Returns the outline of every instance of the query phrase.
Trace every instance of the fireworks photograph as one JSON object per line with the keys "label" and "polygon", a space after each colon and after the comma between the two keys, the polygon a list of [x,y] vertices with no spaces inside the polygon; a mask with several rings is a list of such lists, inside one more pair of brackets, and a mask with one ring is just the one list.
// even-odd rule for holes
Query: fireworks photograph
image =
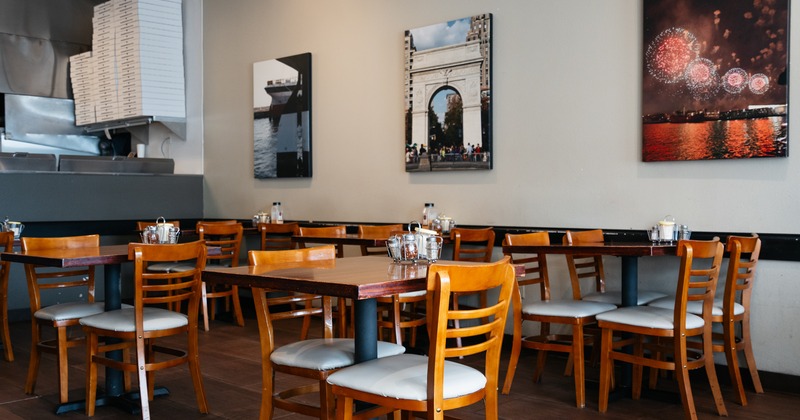
{"label": "fireworks photograph", "polygon": [[642,158],[644,162],[663,161],[788,157],[788,45],[789,15],[788,0],[645,0],[643,33]]}

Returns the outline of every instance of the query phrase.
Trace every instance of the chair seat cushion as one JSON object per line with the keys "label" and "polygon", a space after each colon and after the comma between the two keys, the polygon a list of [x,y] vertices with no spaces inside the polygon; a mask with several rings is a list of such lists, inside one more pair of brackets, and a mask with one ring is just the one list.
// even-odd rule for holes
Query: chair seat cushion
{"label": "chair seat cushion", "polygon": [[[651,306],[673,310],[675,302],[675,297],[666,296],[668,297],[661,298],[649,303],[648,306]],[[702,315],[702,301],[689,301],[687,304],[687,312],[698,315]],[[722,299],[715,299],[713,303],[712,316],[719,317],[723,316],[723,303]],[[739,315],[743,314],[745,310],[744,306],[739,303],[734,302],[734,314]]]}
{"label": "chair seat cushion", "polygon": [[[634,307],[625,307],[602,313],[597,315],[596,318],[599,323],[604,321],[629,325],[640,327],[647,327],[655,329],[669,330],[674,329],[674,311],[670,309],[659,308],[651,306],[636,306]],[[699,328],[704,325],[704,321],[702,317],[692,314],[686,314],[686,329],[692,329]]]}
{"label": "chair seat cushion", "polygon": [[42,308],[34,313],[34,317],[41,320],[58,321],[62,321],[72,319],[77,319],[105,312],[104,311],[104,302],[70,302],[50,306]]}
{"label": "chair seat cushion", "polygon": [[[271,361],[278,365],[296,367],[315,370],[330,370],[349,366],[355,363],[355,344],[353,339],[339,338],[337,339],[315,339],[303,340],[282,346],[273,351],[270,357]],[[378,358],[401,354],[405,352],[405,347],[388,342],[378,341]]]}
{"label": "chair seat cushion", "polygon": [[[134,308],[130,307],[85,317],[80,320],[80,324],[84,326],[119,332],[135,332]],[[149,307],[143,308],[144,326],[144,331],[154,331],[174,328],[188,325],[188,317],[183,314],[165,309]]]}
{"label": "chair seat cushion", "polygon": [[182,262],[166,262],[162,263],[158,263],[147,265],[147,270],[153,272],[164,272],[169,273],[190,271],[194,269],[195,265]]}
{"label": "chair seat cushion", "polygon": [[[582,297],[583,300],[598,302],[610,303],[620,307],[622,303],[622,296],[621,291],[608,291],[603,293],[594,293],[588,294]],[[643,290],[639,290],[637,296],[637,305],[645,305],[654,300],[667,296],[665,293]]]}
{"label": "chair seat cushion", "polygon": [[426,295],[427,291],[425,290],[419,290],[421,291],[416,291],[400,293],[399,296],[402,298],[406,298],[417,297]]}
{"label": "chair seat cushion", "polygon": [[[420,355],[408,354],[372,360],[354,365],[340,370],[329,376],[327,383],[392,398],[420,401],[427,400],[427,385],[428,357]],[[445,361],[444,368],[444,374],[443,395],[445,399],[456,398],[483,389],[486,383],[486,378],[481,372],[471,367],[452,361]]]}
{"label": "chair seat cushion", "polygon": [[600,313],[616,309],[618,306],[608,303],[594,302],[590,301],[566,300],[555,300],[551,301],[541,301],[527,304],[522,307],[522,314],[545,316],[552,316],[576,318],[582,318],[596,315]]}

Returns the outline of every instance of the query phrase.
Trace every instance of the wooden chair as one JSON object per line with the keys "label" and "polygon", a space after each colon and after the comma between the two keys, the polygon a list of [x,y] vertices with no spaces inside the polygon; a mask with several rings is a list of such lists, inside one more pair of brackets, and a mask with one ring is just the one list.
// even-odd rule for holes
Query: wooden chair
{"label": "wooden chair", "polygon": [[[59,402],[63,404],[68,402],[68,349],[83,345],[84,337],[69,337],[68,328],[79,325],[80,318],[104,312],[104,303],[95,301],[95,266],[62,269],[45,267],[25,263],[25,271],[27,280],[32,318],[32,336],[31,353],[24,393],[33,394],[37,378],[41,352],[56,353],[59,376]],[[22,252],[46,249],[67,249],[99,247],[99,235],[44,238],[24,237],[20,239]],[[42,292],[64,294],[68,289],[77,290],[85,290],[85,300],[57,304],[49,306],[43,306]],[[56,339],[44,340],[40,328],[48,326],[56,329]]]}
{"label": "wooden chair", "polygon": [[278,224],[270,223],[259,223],[257,226],[261,238],[260,249],[265,251],[272,250],[280,250],[293,249],[298,246],[293,242],[292,237],[298,234],[299,230],[299,225],[296,221],[291,223]]}
{"label": "wooden chair", "polygon": [[[454,245],[453,252],[453,261],[461,261],[491,262],[495,238],[495,233],[491,227],[479,229],[457,228],[451,229],[450,238]],[[487,297],[485,292],[479,292],[478,297],[479,301],[478,305],[484,308],[487,304]],[[459,294],[454,294],[453,306],[456,311],[459,307]],[[456,319],[454,322],[457,329],[460,321]],[[459,345],[461,340],[457,338]]]}
{"label": "wooden chair", "polygon": [[[623,307],[596,315],[598,325],[601,329],[601,357],[599,411],[603,413],[607,411],[609,394],[614,361],[634,364],[632,398],[637,400],[641,394],[643,366],[673,371],[676,378],[686,418],[697,419],[688,370],[703,368],[709,381],[717,411],[720,416],[727,416],[715,370],[712,351],[712,328],[711,313],[723,252],[723,245],[716,239],[709,241],[679,240],[677,253],[681,260],[674,309],[667,309],[650,306]],[[612,337],[615,332],[628,333],[633,337],[624,341],[633,343],[633,354],[612,348]],[[690,358],[687,338],[696,337],[702,340],[702,349]],[[688,313],[686,309],[689,302],[700,302],[703,307],[703,316]],[[670,344],[652,352],[650,357],[643,351],[646,345],[651,348],[665,342]],[[662,353],[673,354],[673,359],[667,361],[657,356]],[[613,343],[615,347],[623,343]]]}
{"label": "wooden chair", "polygon": [[[14,358],[8,323],[8,287],[10,262],[6,261],[0,261],[0,317],[3,317],[0,321],[0,337],[4,350],[4,357],[6,361],[13,362]],[[13,252],[14,232],[0,232],[0,252]]]}
{"label": "wooden chair", "polygon": [[[313,243],[313,241],[303,241],[302,236],[327,236],[334,237],[346,235],[346,225],[338,225],[336,226],[312,227],[298,227],[298,236],[302,238],[298,242],[298,248],[307,248],[309,243]],[[350,314],[351,324],[354,317],[354,313],[346,299],[342,298],[337,298],[336,308],[334,311],[334,317],[337,321],[338,325],[338,336],[343,337],[352,336],[352,334],[348,334],[348,313]],[[336,258],[344,258],[344,246],[341,244],[336,244]]]}
{"label": "wooden chair", "polygon": [[[308,243],[313,243],[313,241],[306,241],[302,240],[302,236],[327,236],[334,237],[346,235],[346,225],[337,225],[335,226],[313,227],[298,227],[298,236],[301,237],[298,241],[299,248],[304,248],[308,246]],[[337,258],[344,258],[344,246],[341,244],[336,244]]]}
{"label": "wooden chair", "polygon": [[[238,266],[243,232],[242,223],[225,221],[223,222],[198,222],[196,229],[200,241],[204,241],[207,247],[218,247],[220,251],[207,256],[207,264],[213,264],[226,265],[232,267]],[[209,317],[212,321],[215,317],[216,309],[215,301],[211,300],[211,306],[209,310],[209,299],[225,299],[225,305],[226,311],[230,311],[231,300],[233,305],[233,315],[237,325],[244,326],[244,322],[238,290],[238,286],[212,285],[207,285],[203,281],[201,302],[205,332],[209,330]]]}
{"label": "wooden chair", "polygon": [[[334,400],[326,381],[329,375],[338,369],[355,363],[355,345],[353,339],[342,338],[334,339],[333,334],[331,303],[331,297],[305,294],[297,294],[291,298],[296,303],[307,303],[300,309],[276,313],[270,311],[271,302],[267,297],[267,289],[252,287],[260,335],[262,356],[262,401],[260,411],[260,419],[272,419],[274,407],[322,419],[333,419]],[[272,324],[274,320],[298,317],[306,317],[310,314],[323,314],[323,338],[299,341],[276,349],[274,343],[274,334]],[[331,245],[316,247],[274,251],[248,251],[249,263],[253,266],[298,263],[331,260],[335,259],[335,247]],[[316,384],[301,386],[278,392],[274,392],[275,372],[316,380]],[[405,349],[399,345],[383,342],[378,342],[378,358],[402,353]],[[319,406],[309,405],[295,398],[310,393],[319,393]],[[322,304],[316,308],[310,303],[315,299],[321,299]]]}
{"label": "wooden chair", "polygon": [[[722,332],[713,332],[712,351],[725,353],[730,376],[734,389],[737,402],[744,406],[748,405],[739,366],[738,351],[743,352],[755,391],[760,394],[764,392],[756,366],[750,333],[750,300],[755,277],[755,270],[760,255],[761,241],[756,233],[749,237],[737,236],[728,236],[726,249],[729,253],[729,260],[723,297],[713,301],[711,320],[722,328]],[[675,303],[674,297],[668,297],[651,302],[650,306],[672,309]],[[692,314],[702,316],[703,305],[698,301],[687,302],[687,311]],[[651,370],[651,385],[655,385],[655,370]],[[737,324],[741,332],[737,334]]]}
{"label": "wooden chair", "polygon": [[[391,411],[426,412],[429,419],[444,419],[445,411],[484,401],[486,419],[498,419],[498,370],[503,333],[515,280],[513,268],[505,256],[501,261],[468,266],[435,263],[429,267],[427,291],[430,298],[427,305],[430,348],[427,356],[406,354],[367,361],[341,370],[329,376],[328,381],[337,400],[337,419],[349,419],[353,417],[353,400],[378,405],[357,417],[361,418],[372,417]],[[454,310],[449,308],[453,293],[475,293],[498,289],[498,301],[492,305],[474,309]],[[475,368],[446,359],[462,356],[481,354],[485,356],[485,370],[481,372]],[[469,326],[457,329],[449,326],[454,319],[469,320]],[[463,337],[469,344],[459,348],[450,347],[454,337]]]}
{"label": "wooden chair", "polygon": [[[538,350],[537,360],[532,381],[537,382],[541,379],[548,351],[557,351],[569,354],[572,361],[572,369],[577,407],[581,408],[585,407],[584,340],[584,326],[595,323],[595,316],[600,313],[616,309],[614,304],[573,299],[567,300],[550,300],[550,285],[545,254],[516,254],[505,254],[510,256],[513,263],[525,265],[526,278],[518,279],[518,286],[513,293],[514,305],[514,335],[510,360],[503,389],[504,395],[509,393],[522,347]],[[548,246],[550,243],[548,231],[516,235],[506,234],[503,245],[541,245]],[[539,285],[539,300],[523,305],[519,288],[529,285]],[[540,331],[538,335],[522,337],[522,321],[540,322]],[[571,327],[571,335],[558,335],[550,333],[550,324],[563,324]]]}
{"label": "wooden chair", "polygon": [[[381,338],[384,329],[389,329],[392,337],[392,342],[403,345],[403,329],[409,330],[409,343],[411,347],[416,347],[417,327],[425,325],[426,318],[420,307],[426,299],[426,291],[418,291],[377,298],[378,310],[378,333]],[[401,224],[372,226],[368,225],[359,225],[359,234],[364,236],[389,238],[392,234],[404,230]],[[369,247],[361,245],[362,255],[387,255],[386,247]]]}
{"label": "wooden chair", "polygon": [[[96,401],[97,379],[97,366],[101,365],[126,372],[137,372],[142,415],[143,419],[150,419],[149,405],[153,398],[154,386],[154,372],[160,370],[188,363],[200,413],[209,413],[200,370],[197,317],[201,287],[201,273],[206,263],[206,249],[202,241],[181,244],[150,244],[130,243],[129,248],[130,257],[134,262],[134,307],[120,309],[82,318],[80,322],[86,334],[87,342],[86,416],[94,415]],[[147,264],[154,262],[164,262],[181,261],[195,265],[189,270],[166,272],[147,271]],[[166,348],[155,343],[156,339],[181,335],[187,334],[187,349]],[[104,353],[122,348],[135,349],[135,361],[125,358],[120,361],[107,358]],[[154,306],[181,302],[188,303],[188,315]],[[122,342],[103,345],[98,342],[98,337],[114,337]],[[173,356],[156,360],[155,353]],[[181,307],[179,303],[167,307]]]}
{"label": "wooden chair", "polygon": [[[610,303],[620,307],[622,303],[621,291],[605,291],[605,272],[601,255],[565,255],[572,283],[573,298],[597,302]],[[571,231],[567,230],[563,238],[563,245],[576,244],[604,244],[603,230],[598,229],[581,231]],[[639,289],[638,294],[638,305],[644,305],[667,295],[663,293]],[[585,293],[581,291],[581,281],[585,278],[594,278],[594,291]]]}

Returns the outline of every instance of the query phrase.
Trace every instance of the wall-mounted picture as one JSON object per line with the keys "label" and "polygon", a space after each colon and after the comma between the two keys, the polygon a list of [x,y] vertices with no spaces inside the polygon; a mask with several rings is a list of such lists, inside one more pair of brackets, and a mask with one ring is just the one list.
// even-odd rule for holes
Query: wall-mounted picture
{"label": "wall-mounted picture", "polygon": [[483,14],[405,31],[405,118],[404,157],[406,172],[420,172],[492,169],[491,86],[492,14]]}
{"label": "wall-mounted picture", "polygon": [[642,155],[644,162],[663,161],[788,157],[788,47],[789,17],[788,0],[755,1],[751,0],[645,0],[644,7],[642,125],[643,144]]}
{"label": "wall-mounted picture", "polygon": [[311,53],[306,53],[292,56],[253,63],[254,170],[254,177],[258,179],[312,177],[311,148]]}

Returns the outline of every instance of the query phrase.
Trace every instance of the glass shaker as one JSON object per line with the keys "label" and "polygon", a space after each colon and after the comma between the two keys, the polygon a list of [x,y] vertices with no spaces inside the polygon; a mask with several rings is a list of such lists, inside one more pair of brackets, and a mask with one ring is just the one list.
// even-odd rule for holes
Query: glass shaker
{"label": "glass shaker", "polygon": [[402,247],[402,259],[407,260],[416,260],[418,256],[418,249],[417,245],[416,236],[412,233],[408,233],[403,236]]}

